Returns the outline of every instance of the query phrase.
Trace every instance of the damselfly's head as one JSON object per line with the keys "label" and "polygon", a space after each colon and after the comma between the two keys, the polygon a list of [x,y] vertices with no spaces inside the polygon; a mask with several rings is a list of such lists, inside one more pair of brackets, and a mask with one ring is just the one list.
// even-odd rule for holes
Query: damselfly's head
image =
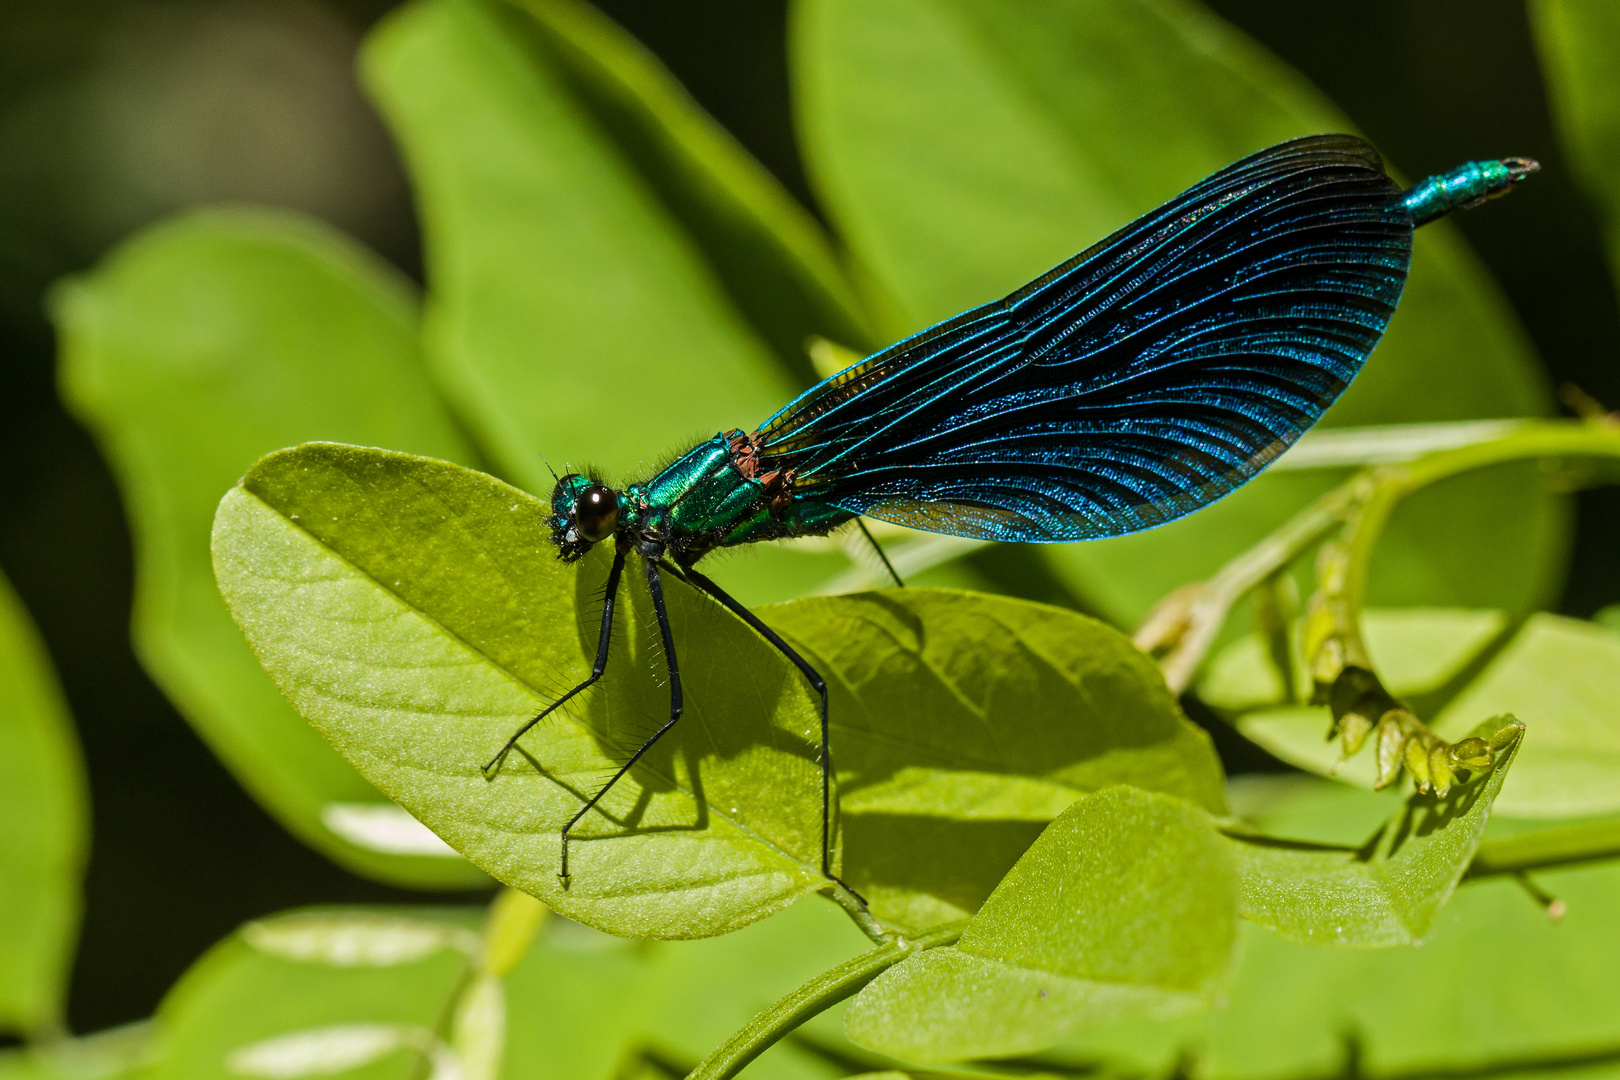
{"label": "damselfly's head", "polygon": [[587,553],[593,544],[612,538],[618,523],[619,509],[617,493],[605,485],[585,475],[571,473],[559,479],[553,493],[551,523],[554,539],[565,562],[575,561]]}

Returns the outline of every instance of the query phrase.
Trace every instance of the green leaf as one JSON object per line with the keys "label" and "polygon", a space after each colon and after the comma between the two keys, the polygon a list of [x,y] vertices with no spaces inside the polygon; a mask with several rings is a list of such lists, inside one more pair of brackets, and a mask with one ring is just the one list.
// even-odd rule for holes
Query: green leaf
{"label": "green leaf", "polygon": [[1528,732],[1512,778],[1498,801],[1497,812],[1510,817],[1537,818],[1577,817],[1620,812],[1620,724],[1616,723],[1616,703],[1620,701],[1620,638],[1605,629],[1583,621],[1543,613],[1532,616],[1477,678],[1451,701],[1433,723],[1437,734],[1454,739],[1483,717],[1509,711],[1523,719]]}
{"label": "green leaf", "polygon": [[[363,63],[367,81],[406,151],[423,215],[431,286],[429,337],[441,381],[500,469],[530,491],[549,492],[552,482],[541,461],[601,463],[614,473],[636,467],[701,433],[759,423],[786,402],[810,374],[800,343],[810,328],[840,338],[859,332],[826,242],[809,219],[740,148],[692,103],[654,59],[605,20],[573,4],[541,0],[522,8],[488,0],[425,0],[394,16],[368,43]],[[788,365],[766,340],[794,353]]]}
{"label": "green leaf", "polygon": [[[1005,294],[1212,172],[1261,147],[1292,136],[1351,127],[1347,120],[1298,75],[1200,7],[1177,0],[1084,4],[1045,0],[1011,9],[987,0],[805,0],[797,9],[793,44],[800,125],[807,163],[832,218],[856,256],[895,302],[891,337]],[[1548,409],[1548,395],[1528,342],[1504,301],[1448,223],[1421,230],[1403,302],[1382,345],[1325,423],[1360,424],[1536,414]],[[1530,468],[1469,477],[1427,492],[1397,516],[1379,554],[1373,602],[1528,609],[1556,592],[1565,544],[1567,510]],[[1131,537],[1047,549],[1055,568],[1094,608],[1120,623],[1134,623],[1173,586],[1208,575],[1333,482],[1329,475],[1276,474],[1180,522]]]}
{"label": "green leaf", "polygon": [[390,882],[425,887],[469,887],[487,879],[452,853],[413,854],[397,834],[372,843],[357,815],[399,813],[298,719],[256,662],[219,598],[209,563],[208,529],[219,498],[262,453],[313,438],[337,438],[466,459],[467,451],[428,385],[417,351],[414,306],[407,282],[370,254],[317,222],[283,212],[211,209],[161,224],[113,252],[95,272],[58,288],[52,306],[61,337],[63,394],[97,437],[117,473],[135,533],[138,564],[134,639],[145,667],[248,791],[298,837],[352,870]]}
{"label": "green leaf", "polygon": [[[1340,1075],[1350,1060],[1367,1077],[1426,1075],[1534,1075],[1584,1063],[1599,1066],[1620,1042],[1620,1018],[1613,1009],[1613,972],[1620,963],[1620,862],[1537,872],[1534,885],[1564,902],[1567,914],[1555,922],[1530,893],[1507,876],[1464,881],[1421,948],[1319,949],[1287,941],[1256,925],[1242,925],[1238,963],[1222,1008],[1169,1024],[1130,1024],[1084,1032],[1047,1055],[1054,1061],[1100,1071],[1159,1074],[1193,1054],[1203,1080],[1269,1080]],[[1232,804],[1251,824],[1274,835],[1353,842],[1401,801],[1392,793],[1370,793],[1312,778],[1288,777],[1233,783]]]}
{"label": "green leaf", "polygon": [[63,1009],[81,908],[80,884],[88,847],[88,795],[75,731],[43,645],[9,582],[0,576],[0,869],[0,1030],[39,1036],[54,1034],[64,1023]]}
{"label": "green leaf", "polygon": [[[445,1053],[434,1032],[467,964],[467,956],[457,948],[442,948],[387,964],[333,964],[320,957],[296,957],[255,947],[253,933],[239,933],[224,940],[194,965],[166,997],[159,1010],[158,1062],[151,1072],[153,1080],[204,1076],[301,1077],[343,1072],[358,1077],[408,1079],[424,1061]],[[447,940],[476,926],[477,913],[447,909],[347,909],[292,914],[251,924],[261,939],[288,918],[304,923],[317,917],[339,922],[409,922],[428,931],[437,925]]]}
{"label": "green leaf", "polygon": [[[621,935],[692,937],[734,929],[821,888],[817,713],[805,679],[749,628],[672,577],[665,584],[683,675],[686,716],[584,822],[566,890],[557,881],[560,826],[669,713],[661,653],[637,556],[628,563],[607,677],[579,707],[537,726],[491,784],[479,772],[509,735],[589,671],[609,553],[600,549],[576,568],[554,558],[543,503],[489,477],[440,462],[349,447],[313,445],[267,457],[221,505],[215,533],[220,586],[262,660],[299,710],[373,782],[481,866],[573,918]],[[846,801],[847,865],[881,919],[916,929],[973,911],[1042,828],[1080,794],[1122,781],[1186,796],[1217,812],[1223,807],[1219,765],[1206,736],[1182,717],[1155,667],[1114,630],[1071,612],[975,594],[909,590],[767,608],[764,617],[798,640],[832,685],[833,746]]]}
{"label": "green leaf", "polygon": [[1564,151],[1589,197],[1593,199],[1607,235],[1611,271],[1620,283],[1620,10],[1606,0],[1532,0],[1529,7],[1544,78]]}
{"label": "green leaf", "polygon": [[[1413,793],[1398,811],[1355,847],[1330,845],[1308,835],[1279,839],[1273,835],[1228,831],[1240,880],[1240,912],[1248,919],[1301,944],[1361,947],[1416,945],[1429,933],[1474,857],[1515,754],[1522,737],[1490,773],[1453,788],[1446,797]],[[1499,721],[1481,725],[1472,733],[1487,739],[1503,724]],[[1343,788],[1345,801],[1368,797]]]}
{"label": "green leaf", "polygon": [[[1341,762],[1342,744],[1326,739],[1331,719],[1329,709],[1289,703],[1263,637],[1252,633],[1235,641],[1215,656],[1197,687],[1199,698],[1226,716],[1243,735],[1278,757],[1305,770],[1370,789],[1376,778],[1375,756],[1368,750]],[[1434,608],[1372,609],[1363,612],[1362,631],[1376,670],[1392,692],[1410,705],[1421,719],[1430,720],[1477,674],[1511,623],[1505,612]],[[1295,627],[1295,687],[1309,686],[1309,672],[1304,668]],[[1464,727],[1472,727],[1484,716],[1514,711],[1505,707],[1470,716]]]}
{"label": "green leaf", "polygon": [[513,732],[586,674],[597,634],[597,605],[610,557],[602,547],[576,568],[557,560],[542,502],[482,474],[442,462],[352,447],[311,445],[263,459],[221,504],[214,538],[220,588],[262,661],[301,713],[370,780],[481,867],[571,917],[613,933],[644,937],[696,937],[737,928],[821,888],[816,714],[803,678],[744,624],[671,577],[665,583],[676,642],[702,644],[684,651],[685,719],[613,791],[577,831],[567,889],[557,879],[560,827],[669,713],[662,658],[638,557],[626,572],[607,678],[583,706],[536,726],[491,782],[480,771]]}
{"label": "green leaf", "polygon": [[0,1080],[113,1080],[145,1074],[155,1061],[155,1025],[148,1020],[76,1038],[54,1039],[14,1050],[0,1051]]}
{"label": "green leaf", "polygon": [[1222,770],[1207,735],[1184,718],[1155,666],[1117,630],[1073,612],[1006,598],[913,588],[854,596],[814,599],[763,609],[760,616],[791,638],[830,683],[834,762],[839,770],[846,876],[884,920],[915,931],[962,918],[976,910],[1045,825],[1083,794],[1118,783],[1178,795],[1216,814],[1224,811]]}
{"label": "green leaf", "polygon": [[1228,849],[1204,812],[1177,798],[1121,787],[1087,795],[1052,823],[992,894],[955,946],[930,950],[897,964],[859,993],[846,1011],[846,1028],[854,1041],[880,1051],[922,1061],[1004,1055],[1041,1049],[1079,1027],[1133,1017],[1172,1015],[1208,1006],[1227,969],[1235,936],[1237,887]]}

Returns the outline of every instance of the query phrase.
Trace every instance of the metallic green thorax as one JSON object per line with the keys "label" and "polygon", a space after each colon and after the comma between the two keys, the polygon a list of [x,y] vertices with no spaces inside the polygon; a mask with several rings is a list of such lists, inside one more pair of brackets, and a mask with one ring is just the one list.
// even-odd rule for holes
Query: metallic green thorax
{"label": "metallic green thorax", "polygon": [[[791,474],[757,473],[749,437],[739,430],[718,434],[687,453],[648,481],[630,485],[618,493],[619,517],[617,536],[650,558],[669,553],[680,565],[689,565],[710,550],[765,540],[826,533],[856,516],[839,508],[793,495]],[[572,507],[580,489],[593,481],[572,475],[561,480],[553,497],[553,523],[566,559],[577,544],[570,536]]]}

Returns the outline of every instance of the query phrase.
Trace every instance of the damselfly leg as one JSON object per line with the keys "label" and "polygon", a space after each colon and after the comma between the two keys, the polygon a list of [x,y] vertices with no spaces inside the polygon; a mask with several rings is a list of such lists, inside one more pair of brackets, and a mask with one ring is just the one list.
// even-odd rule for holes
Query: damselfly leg
{"label": "damselfly leg", "polygon": [[780,636],[752,612],[700,572],[687,568],[684,572],[685,578],[711,596],[749,625],[786,658],[805,676],[819,697],[820,732],[821,736],[819,762],[821,776],[822,842],[821,868],[823,875],[855,896],[864,908],[866,900],[832,871],[831,789],[830,736],[827,686],[822,676]]}
{"label": "damselfly leg", "polygon": [[513,734],[491,760],[482,767],[485,778],[492,778],[520,738],[542,720],[571,699],[591,686],[601,678],[607,666],[618,584],[626,557],[624,552],[617,552],[607,578],[597,652],[590,675],[527,722]]}

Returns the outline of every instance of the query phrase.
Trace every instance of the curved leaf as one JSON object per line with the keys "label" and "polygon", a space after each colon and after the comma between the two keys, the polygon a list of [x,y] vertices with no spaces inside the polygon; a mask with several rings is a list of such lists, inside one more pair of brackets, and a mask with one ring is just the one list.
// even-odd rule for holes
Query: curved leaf
{"label": "curved leaf", "polygon": [[[208,1076],[321,1076],[380,1061],[379,1070],[364,1075],[405,1078],[436,1048],[433,1033],[468,961],[458,949],[441,949],[390,965],[333,965],[314,958],[293,958],[257,948],[239,933],[226,939],[197,961],[169,993],[158,1010],[158,1061],[148,1075],[161,1080]],[[445,936],[471,932],[477,921],[476,911],[416,909],[409,914],[415,922],[441,927]],[[350,908],[323,911],[327,918],[400,919],[402,911]],[[291,915],[249,925],[274,928],[286,918],[303,919],[308,915]]]}
{"label": "curved leaf", "polygon": [[[1051,0],[1010,8],[987,0],[800,0],[793,43],[800,123],[809,170],[846,242],[894,301],[893,337],[1005,294],[1204,176],[1254,150],[1292,136],[1349,128],[1349,122],[1300,77],[1203,9],[1181,0],[1077,4]],[[1324,424],[1358,424],[1521,415],[1545,411],[1549,396],[1525,336],[1489,280],[1448,224],[1420,231],[1406,295],[1385,340]],[[1374,584],[1375,602],[1459,604],[1525,610],[1554,592],[1562,569],[1567,510],[1528,469],[1463,480],[1426,494],[1397,518],[1383,544]],[[1201,513],[1134,537],[1046,549],[1055,567],[1088,602],[1117,622],[1132,623],[1173,587],[1212,572],[1333,482],[1330,476],[1266,475]]]}
{"label": "curved leaf", "polygon": [[[799,323],[837,336],[849,333],[852,316],[834,296],[840,287],[826,245],[802,211],[684,95],[652,58],[605,21],[570,4],[540,0],[525,8],[487,0],[425,0],[394,16],[367,44],[366,79],[406,150],[424,219],[431,289],[430,340],[441,382],[502,471],[533,492],[549,492],[552,482],[541,462],[598,462],[618,474],[699,434],[761,422],[789,399],[809,367],[796,344],[799,378],[774,355],[737,301],[735,281],[760,290],[774,277],[772,293],[749,306],[768,325],[761,308],[797,304],[844,317],[836,325],[801,315]],[[722,248],[736,266],[718,266],[711,253]]]}
{"label": "curved leaf", "polygon": [[760,610],[761,617],[790,637],[828,679],[844,828],[845,875],[884,919],[916,931],[972,914],[1044,827],[1082,794],[1120,783],[1180,796],[1214,813],[1224,812],[1223,775],[1208,736],[1184,718],[1155,666],[1123,636],[1103,623],[1065,610],[999,597],[911,588],[856,596],[805,600]]}
{"label": "curved leaf", "polygon": [[[1236,831],[1227,834],[1241,882],[1240,913],[1287,939],[1310,945],[1369,947],[1418,944],[1429,933],[1473,859],[1514,756],[1523,741],[1521,737],[1488,774],[1453,788],[1446,797],[1415,793],[1369,837],[1354,847],[1323,844],[1304,836],[1291,840]],[[1503,723],[1493,722],[1479,726],[1472,734],[1489,739]]]}
{"label": "curved leaf", "polygon": [[692,937],[732,930],[822,887],[814,714],[804,680],[747,627],[673,578],[665,582],[677,643],[703,643],[683,650],[686,717],[613,791],[576,833],[568,888],[557,879],[560,827],[665,717],[670,705],[638,557],[626,573],[607,680],[583,706],[538,725],[491,782],[480,771],[513,732],[587,672],[608,552],[601,548],[576,569],[557,560],[541,502],[494,479],[447,463],[358,448],[316,444],[266,457],[221,504],[215,531],[216,568],[226,600],[263,662],[301,713],[373,782],[474,862],[564,914],[611,932],[642,937]]}
{"label": "curved leaf", "polygon": [[[1612,862],[1535,873],[1535,885],[1565,903],[1566,914],[1556,922],[1522,886],[1505,876],[1465,882],[1420,948],[1324,949],[1295,944],[1251,923],[1241,929],[1238,963],[1222,1008],[1179,1023],[1131,1025],[1086,1032],[1050,1054],[1054,1062],[1083,1064],[1089,1070],[1136,1072],[1169,1068],[1182,1055],[1197,1053],[1199,1076],[1214,1080],[1268,1080],[1339,1075],[1352,1052],[1363,1076],[1464,1075],[1542,1075],[1588,1065],[1601,1071],[1620,1045],[1620,1017],[1613,1008],[1613,972],[1620,963],[1620,864]],[[1393,798],[1306,777],[1255,797],[1236,785],[1232,801],[1259,827],[1272,834],[1347,840],[1389,811]],[[1353,1051],[1345,1033],[1356,1033]]]}
{"label": "curved leaf", "polygon": [[1236,934],[1237,883],[1227,848],[1205,813],[1176,798],[1119,786],[1084,797],[1051,824],[991,895],[955,946],[929,950],[895,965],[859,993],[845,1012],[849,1037],[874,1050],[923,1061],[1004,1055],[1041,1049],[1081,1026],[1142,1017],[1161,1017],[1208,1006],[1226,972]]}
{"label": "curved leaf", "polygon": [[159,225],[119,248],[93,273],[57,289],[52,308],[61,336],[63,394],[95,433],[118,475],[135,532],[138,563],[134,640],[146,668],[248,791],[295,835],[350,869],[388,881],[425,887],[468,887],[486,880],[462,859],[389,853],[332,829],[322,815],[333,804],[385,805],[379,795],[302,723],[260,668],[230,620],[213,582],[207,547],[210,522],[220,495],[263,453],[313,438],[340,438],[464,459],[469,454],[430,388],[418,356],[414,303],[407,283],[375,257],[328,228],[301,216],[275,211],[207,210]]}
{"label": "curved leaf", "polygon": [[[687,714],[583,822],[572,851],[573,882],[557,881],[560,827],[669,714],[662,655],[638,556],[628,562],[606,678],[590,695],[534,729],[492,783],[479,771],[512,732],[584,676],[595,647],[608,552],[600,548],[576,568],[555,559],[544,503],[491,478],[446,463],[344,446],[312,445],[266,457],[222,503],[216,525],[216,571],[229,604],[266,666],[302,713],[370,779],[477,864],[570,916],[614,933],[684,938],[732,930],[827,885],[821,875],[817,713],[806,680],[743,622],[666,576]],[[846,827],[850,871],[873,885],[873,912],[904,927],[928,926],[974,909],[1047,821],[1085,791],[1127,780],[1221,806],[1220,769],[1207,738],[1181,716],[1155,668],[1117,632],[1074,613],[976,594],[912,590],[768,608],[764,617],[800,638],[832,683],[840,784],[853,785]]]}
{"label": "curved leaf", "polygon": [[44,1036],[63,1026],[66,992],[81,910],[81,878],[89,845],[88,794],[75,731],[43,645],[10,584],[0,576],[0,868],[0,1030]]}

